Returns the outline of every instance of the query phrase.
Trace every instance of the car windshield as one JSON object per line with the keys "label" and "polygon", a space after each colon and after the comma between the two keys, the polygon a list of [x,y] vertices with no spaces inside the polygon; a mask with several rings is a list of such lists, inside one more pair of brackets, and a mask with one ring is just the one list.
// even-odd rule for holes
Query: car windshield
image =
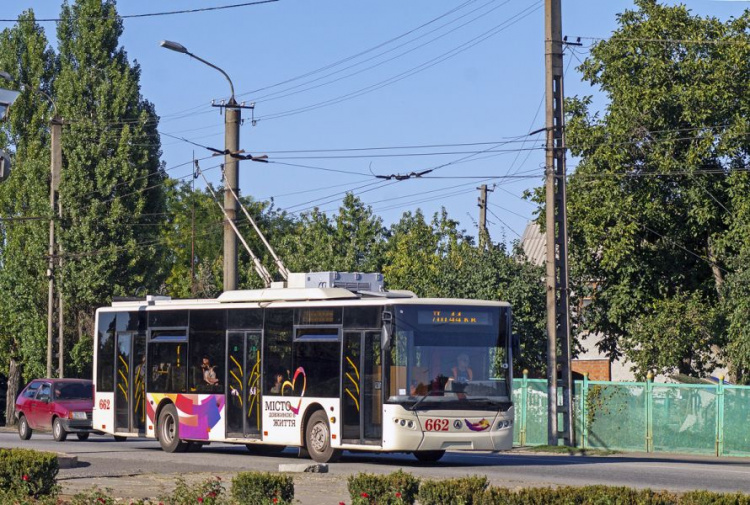
{"label": "car windshield", "polygon": [[404,305],[395,307],[395,329],[390,354],[390,378],[388,402],[401,404],[408,408],[444,408],[448,409],[483,408],[494,409],[510,401],[508,381],[510,376],[507,350],[509,309],[502,307],[478,306],[424,306]]}
{"label": "car windshield", "polygon": [[55,400],[61,400],[86,399],[93,399],[93,389],[91,384],[83,383],[70,383],[66,384],[55,384]]}

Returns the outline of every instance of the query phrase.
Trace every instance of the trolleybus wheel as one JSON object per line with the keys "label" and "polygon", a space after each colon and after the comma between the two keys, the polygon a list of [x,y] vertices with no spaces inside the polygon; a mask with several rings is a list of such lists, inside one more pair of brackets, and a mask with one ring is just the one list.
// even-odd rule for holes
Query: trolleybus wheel
{"label": "trolleybus wheel", "polygon": [[429,450],[427,451],[415,451],[414,456],[421,462],[426,462],[424,463],[432,462],[436,462],[442,458],[445,454],[445,450]]}
{"label": "trolleybus wheel", "polygon": [[162,449],[166,452],[172,453],[177,452],[184,452],[187,448],[187,443],[179,439],[179,418],[175,406],[171,404],[163,408],[159,416],[159,420],[157,429],[159,434],[158,438]]}
{"label": "trolleybus wheel", "polygon": [[67,437],[67,433],[64,428],[60,419],[61,418],[55,418],[53,422],[52,429],[53,437],[55,441],[61,442],[65,441]]}
{"label": "trolleybus wheel", "polygon": [[315,461],[321,463],[336,462],[340,457],[341,453],[341,449],[334,449],[331,445],[331,436],[330,429],[327,417],[324,411],[319,410],[313,413],[307,423],[305,437],[306,448],[311,458]]}
{"label": "trolleybus wheel", "polygon": [[113,437],[116,442],[125,442],[127,439],[128,438],[124,436],[114,435]]}
{"label": "trolleybus wheel", "polygon": [[28,440],[31,438],[33,430],[30,427],[27,420],[24,415],[21,415],[19,419],[18,431],[20,439],[24,440]]}
{"label": "trolleybus wheel", "polygon": [[76,433],[77,437],[80,441],[84,441],[88,440],[90,433],[86,432],[78,432],[80,433]]}

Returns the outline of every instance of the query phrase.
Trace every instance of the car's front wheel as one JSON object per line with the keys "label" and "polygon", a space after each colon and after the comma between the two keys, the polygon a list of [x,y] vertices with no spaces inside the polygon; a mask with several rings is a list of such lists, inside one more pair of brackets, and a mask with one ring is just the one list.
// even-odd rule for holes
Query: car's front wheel
{"label": "car's front wheel", "polygon": [[29,440],[32,435],[32,430],[29,425],[27,420],[24,415],[21,415],[19,419],[18,430],[19,436],[21,440]]}
{"label": "car's front wheel", "polygon": [[56,441],[61,442],[65,441],[67,437],[67,433],[64,428],[62,422],[59,418],[55,418],[53,422],[52,430],[53,434],[53,437]]}

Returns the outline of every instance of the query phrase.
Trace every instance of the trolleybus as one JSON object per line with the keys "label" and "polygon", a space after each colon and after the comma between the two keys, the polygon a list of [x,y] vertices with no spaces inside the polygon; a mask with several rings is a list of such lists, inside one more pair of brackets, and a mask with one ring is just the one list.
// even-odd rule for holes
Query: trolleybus
{"label": "trolleybus", "polygon": [[451,299],[421,299],[408,292],[383,290],[381,274],[291,274],[289,283],[267,289],[230,291],[208,300],[172,300],[167,297],[121,300],[97,310],[94,358],[95,397],[92,427],[122,440],[128,437],[156,438],[166,452],[193,450],[212,442],[241,443],[260,455],[297,445],[317,462],[335,461],[342,451],[411,452],[421,461],[437,461],[448,450],[506,450],[512,447],[514,414],[511,391],[512,378],[511,307],[506,302]]}

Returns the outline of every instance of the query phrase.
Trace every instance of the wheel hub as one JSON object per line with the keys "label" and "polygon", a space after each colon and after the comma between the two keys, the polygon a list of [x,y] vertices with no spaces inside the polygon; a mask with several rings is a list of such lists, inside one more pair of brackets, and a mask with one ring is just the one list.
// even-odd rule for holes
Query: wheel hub
{"label": "wheel hub", "polygon": [[323,423],[318,423],[314,425],[311,431],[311,444],[314,449],[319,452],[323,452],[326,448],[328,443],[328,431],[327,426]]}

